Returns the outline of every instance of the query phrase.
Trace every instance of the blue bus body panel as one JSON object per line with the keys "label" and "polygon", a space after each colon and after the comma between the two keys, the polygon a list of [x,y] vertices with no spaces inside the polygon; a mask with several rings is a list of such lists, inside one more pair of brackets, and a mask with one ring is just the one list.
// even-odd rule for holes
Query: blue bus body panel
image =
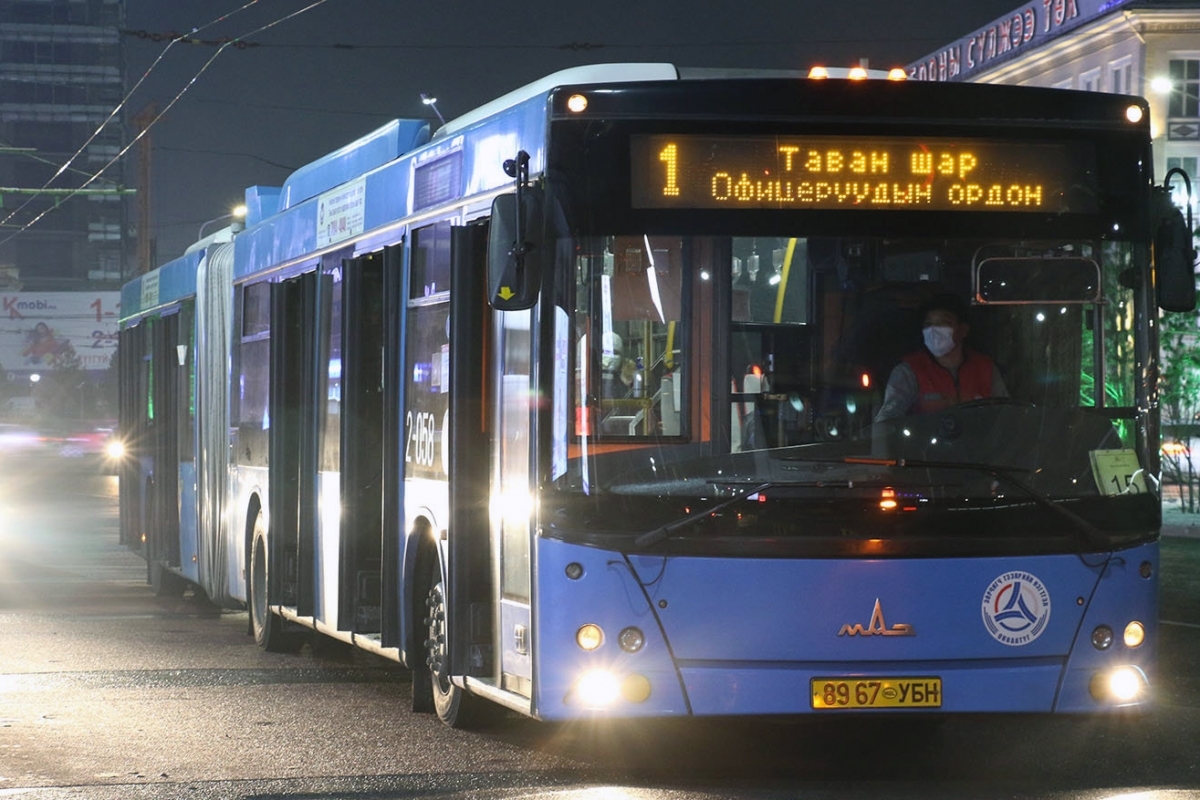
{"label": "blue bus body panel", "polygon": [[[344,182],[324,188],[333,189],[360,178],[364,179],[363,234],[398,222],[413,213],[458,199],[512,186],[513,180],[503,172],[503,162],[524,148],[530,155],[530,172],[536,174],[544,165],[546,95],[540,95],[445,138],[439,138],[366,173],[353,173],[335,163],[324,165],[325,177],[319,185],[327,184],[329,175],[341,175]],[[306,199],[280,203],[283,210],[238,234],[234,239],[235,255],[234,278],[235,282],[271,270],[279,265],[302,260],[317,253],[320,197],[311,195]],[[443,159],[457,163],[421,182],[413,176],[424,167],[440,166]],[[338,158],[354,160],[353,152],[337,151]],[[293,188],[293,196],[305,193]]]}
{"label": "blue bus body panel", "polygon": [[[1115,553],[1111,559],[1095,554],[963,559],[809,560],[634,556],[628,562],[617,553],[540,539],[537,620],[538,715],[546,719],[579,716],[570,701],[572,684],[586,668],[603,666],[624,675],[635,671],[651,679],[652,695],[644,704],[627,703],[615,713],[632,715],[680,713],[685,705],[695,714],[812,714],[810,681],[817,678],[936,676],[942,680],[942,712],[1034,712],[1103,710],[1087,689],[1097,669],[1123,663],[1149,670],[1157,634],[1156,582],[1138,575],[1144,561],[1157,574],[1157,543]],[[589,621],[605,630],[605,644],[592,654],[575,646],[575,631]],[[618,633],[631,624],[643,630],[647,643],[637,654],[623,654],[616,643]],[[1148,627],[1147,645],[1130,651],[1119,640],[1126,623],[1136,619]],[[1091,646],[1091,631],[1103,623],[1117,633],[1117,643],[1104,653]],[[572,561],[584,566],[583,578],[570,580],[564,568]]]}
{"label": "blue bus body panel", "polygon": [[429,123],[422,120],[394,120],[364,136],[299,168],[288,177],[281,190],[279,210],[286,210],[394,160],[429,140]]}
{"label": "blue bus body panel", "polygon": [[196,467],[195,462],[190,461],[180,463],[178,477],[179,481],[178,492],[180,513],[179,524],[180,573],[191,582],[200,584],[197,530]]}
{"label": "blue bus body panel", "polygon": [[247,210],[244,222],[247,227],[258,225],[263,219],[278,213],[282,191],[281,187],[272,187],[258,185],[245,188],[244,200]]}
{"label": "blue bus body panel", "polygon": [[145,314],[184,299],[196,296],[196,273],[206,250],[197,250],[165,264],[126,283],[121,289],[121,323],[133,322]]}

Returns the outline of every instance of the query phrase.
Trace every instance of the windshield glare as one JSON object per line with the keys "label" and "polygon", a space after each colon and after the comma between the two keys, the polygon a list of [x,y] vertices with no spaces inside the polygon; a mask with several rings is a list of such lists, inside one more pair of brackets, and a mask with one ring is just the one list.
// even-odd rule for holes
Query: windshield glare
{"label": "windshield glare", "polygon": [[609,236],[574,240],[557,251],[571,255],[575,300],[558,326],[571,358],[559,364],[556,412],[555,488],[570,493],[651,497],[718,497],[764,484],[790,487],[798,499],[878,498],[885,487],[937,504],[1005,503],[1020,492],[980,467],[993,468],[1048,497],[1095,498],[1154,492],[1147,454],[1137,440],[1136,347],[1138,248],[1123,242],[789,237]]}

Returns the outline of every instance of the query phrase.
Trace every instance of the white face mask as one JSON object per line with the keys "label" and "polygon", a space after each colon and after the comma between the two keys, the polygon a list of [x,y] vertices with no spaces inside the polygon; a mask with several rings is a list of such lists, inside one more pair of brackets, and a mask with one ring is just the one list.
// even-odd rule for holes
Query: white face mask
{"label": "white face mask", "polygon": [[923,335],[925,346],[934,356],[939,358],[950,352],[955,346],[952,326],[931,326],[923,329]]}

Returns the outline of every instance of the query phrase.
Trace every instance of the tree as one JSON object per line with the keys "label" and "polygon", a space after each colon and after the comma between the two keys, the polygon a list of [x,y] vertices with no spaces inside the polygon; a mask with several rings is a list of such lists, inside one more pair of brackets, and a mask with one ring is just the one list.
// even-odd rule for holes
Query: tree
{"label": "tree", "polygon": [[1163,479],[1165,484],[1179,486],[1181,511],[1200,514],[1200,482],[1192,458],[1192,442],[1200,433],[1200,322],[1195,312],[1163,314],[1160,321],[1161,367],[1159,396],[1164,420]]}

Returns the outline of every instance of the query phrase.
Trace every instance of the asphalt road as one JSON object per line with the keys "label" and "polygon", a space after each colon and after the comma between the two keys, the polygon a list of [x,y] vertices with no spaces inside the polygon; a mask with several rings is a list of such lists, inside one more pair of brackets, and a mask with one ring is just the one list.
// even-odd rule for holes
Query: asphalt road
{"label": "asphalt road", "polygon": [[1139,719],[956,718],[937,726],[901,721],[824,720],[821,725],[767,721],[674,722],[613,727],[551,726],[513,717],[491,731],[458,732],[408,710],[411,688],[406,672],[370,655],[327,647],[284,656],[259,651],[247,635],[245,613],[221,612],[195,600],[158,598],[144,582],[145,566],[116,543],[116,479],[57,467],[9,470],[0,480],[0,798],[121,800],[147,798],[352,798],[568,798],[586,800],[726,798],[1066,798],[1148,800],[1200,797],[1200,538],[1166,538],[1164,544],[1160,701],[1156,713]]}

